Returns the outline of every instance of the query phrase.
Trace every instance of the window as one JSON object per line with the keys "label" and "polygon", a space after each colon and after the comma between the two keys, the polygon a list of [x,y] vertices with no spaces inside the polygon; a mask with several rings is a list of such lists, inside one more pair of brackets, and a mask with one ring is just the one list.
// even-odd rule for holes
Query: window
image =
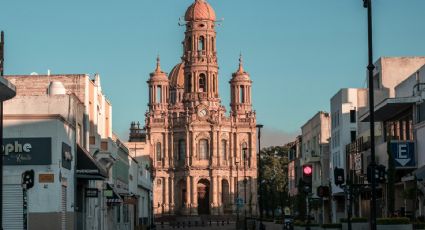
{"label": "window", "polygon": [[211,40],[211,47],[212,51],[215,51],[215,46],[214,37],[212,37]]}
{"label": "window", "polygon": [[188,74],[185,79],[186,82],[185,83],[186,92],[190,92],[192,89],[192,78],[190,74]]}
{"label": "window", "polygon": [[205,38],[202,36],[199,38],[198,51],[202,51],[205,50]]}
{"label": "window", "polygon": [[179,161],[183,161],[185,158],[185,150],[186,146],[185,144],[185,140],[179,140],[178,143],[178,155],[177,157]]}
{"label": "window", "polygon": [[244,161],[247,160],[248,154],[247,144],[245,141],[242,145],[242,158]]}
{"label": "window", "polygon": [[206,92],[206,78],[205,74],[200,74],[199,81],[199,91],[202,92]]}
{"label": "window", "polygon": [[201,141],[200,139],[199,146],[199,156],[201,160],[208,160],[209,155],[208,150],[208,140],[204,139],[202,139]]}
{"label": "window", "polygon": [[161,86],[157,86],[156,91],[156,103],[161,103],[161,98],[162,98],[161,96],[162,88]]}
{"label": "window", "polygon": [[239,96],[240,98],[240,103],[245,103],[245,97],[244,86],[240,86]]}
{"label": "window", "polygon": [[418,123],[421,122],[425,121],[425,103],[420,103],[422,104],[418,105],[417,109],[418,113]]}
{"label": "window", "polygon": [[356,139],[356,134],[357,136],[356,131],[352,131],[350,132],[351,138],[351,142],[354,142]]}
{"label": "window", "polygon": [[192,51],[192,39],[190,36],[187,41],[187,47],[189,51]]}
{"label": "window", "polygon": [[352,123],[356,123],[356,110],[350,110],[350,122]]}
{"label": "window", "polygon": [[161,144],[159,141],[156,145],[156,155],[157,161],[161,161],[162,159],[162,151]]}
{"label": "window", "polygon": [[227,160],[227,142],[226,140],[222,140],[221,143],[221,159],[223,160]]}

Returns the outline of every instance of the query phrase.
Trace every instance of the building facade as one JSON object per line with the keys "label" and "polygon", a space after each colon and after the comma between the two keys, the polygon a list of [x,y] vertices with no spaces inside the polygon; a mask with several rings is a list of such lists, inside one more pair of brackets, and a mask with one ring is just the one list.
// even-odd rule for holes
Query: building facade
{"label": "building facade", "polygon": [[330,163],[330,171],[332,198],[332,221],[335,223],[346,216],[346,197],[342,188],[335,185],[334,175],[333,173],[335,168],[342,168],[346,173],[348,168],[346,164],[347,160],[346,145],[347,145],[355,141],[357,137],[358,117],[357,113],[359,107],[364,107],[366,103],[364,99],[368,92],[364,89],[346,88],[340,90],[337,94],[332,97],[330,101],[331,115],[331,139],[330,148],[331,152]]}
{"label": "building facade", "polygon": [[[172,70],[169,76],[162,71],[158,58],[157,67],[148,80],[149,92],[149,103],[145,121],[147,137],[147,143],[152,161],[154,184],[153,202],[155,215],[209,215],[232,214],[236,212],[235,198],[242,198],[246,203],[245,207],[250,214],[257,214],[257,170],[256,147],[256,115],[252,108],[251,89],[252,82],[248,73],[244,71],[241,59],[238,70],[232,75],[230,82],[231,97],[230,116],[226,115],[226,109],[221,103],[218,87],[219,83],[216,40],[216,17],[213,9],[205,0],[196,0],[187,10],[185,16],[186,26],[182,59]],[[244,197],[244,180],[246,180],[247,197]]]}
{"label": "building facade", "polygon": [[[331,118],[328,112],[319,111],[311,119],[302,126],[302,165],[311,165],[313,169],[312,176],[312,198],[318,198],[317,189],[320,186],[329,186],[330,181],[329,164],[330,150],[329,146]],[[323,197],[321,204],[311,210],[310,213],[318,220],[322,223],[326,223],[330,222],[330,201],[328,197]]]}

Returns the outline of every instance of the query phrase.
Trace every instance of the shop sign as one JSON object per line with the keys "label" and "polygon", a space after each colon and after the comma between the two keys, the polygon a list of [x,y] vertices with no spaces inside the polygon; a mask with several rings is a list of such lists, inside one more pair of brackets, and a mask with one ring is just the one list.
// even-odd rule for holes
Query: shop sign
{"label": "shop sign", "polygon": [[62,167],[67,169],[71,170],[71,165],[73,159],[72,155],[71,148],[68,144],[64,143],[62,143]]}
{"label": "shop sign", "polygon": [[54,174],[39,174],[39,183],[54,183]]}
{"label": "shop sign", "polygon": [[52,162],[52,155],[51,138],[4,138],[3,143],[2,149],[5,155],[4,160],[4,165],[50,165]]}
{"label": "shop sign", "polygon": [[361,174],[362,172],[362,154],[355,154],[354,157],[354,168],[357,174]]}
{"label": "shop sign", "polygon": [[113,190],[107,189],[108,190],[104,190],[104,196],[108,198],[114,197],[113,196]]}
{"label": "shop sign", "polygon": [[391,141],[390,145],[391,151],[393,155],[396,168],[409,168],[414,167],[416,166],[415,157],[415,149],[414,142],[410,141]]}
{"label": "shop sign", "polygon": [[85,197],[88,198],[97,198],[98,196],[99,190],[95,188],[86,188],[85,191]]}

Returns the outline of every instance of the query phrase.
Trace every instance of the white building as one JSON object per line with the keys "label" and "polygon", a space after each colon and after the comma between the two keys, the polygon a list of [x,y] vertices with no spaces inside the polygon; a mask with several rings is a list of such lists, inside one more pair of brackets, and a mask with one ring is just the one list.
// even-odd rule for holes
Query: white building
{"label": "white building", "polygon": [[359,106],[365,106],[365,102],[363,99],[367,92],[365,89],[346,88],[341,90],[331,98],[330,102],[331,114],[331,140],[330,147],[331,151],[330,164],[330,173],[332,197],[332,222],[339,222],[339,219],[346,217],[346,198],[343,189],[335,185],[334,172],[333,174],[335,168],[343,168],[346,175],[348,173],[346,149],[347,145],[356,140],[357,136],[357,111]]}
{"label": "white building", "polygon": [[[315,114],[307,123],[302,126],[302,157],[301,165],[311,164],[313,168],[312,183],[312,189],[313,197],[317,197],[317,188],[320,186],[329,186],[330,181],[329,174],[329,159],[330,151],[329,147],[330,131],[330,125],[331,119],[329,114],[321,111]],[[322,223],[330,222],[330,202],[328,198],[323,198],[322,207],[311,211],[317,221],[318,220]]]}

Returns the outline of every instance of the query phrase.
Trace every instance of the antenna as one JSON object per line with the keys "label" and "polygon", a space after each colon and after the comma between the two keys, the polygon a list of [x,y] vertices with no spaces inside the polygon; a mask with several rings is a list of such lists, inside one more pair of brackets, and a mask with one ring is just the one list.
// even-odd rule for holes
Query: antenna
{"label": "antenna", "polygon": [[4,33],[5,32],[1,31],[0,40],[0,76],[3,76],[4,72]]}

